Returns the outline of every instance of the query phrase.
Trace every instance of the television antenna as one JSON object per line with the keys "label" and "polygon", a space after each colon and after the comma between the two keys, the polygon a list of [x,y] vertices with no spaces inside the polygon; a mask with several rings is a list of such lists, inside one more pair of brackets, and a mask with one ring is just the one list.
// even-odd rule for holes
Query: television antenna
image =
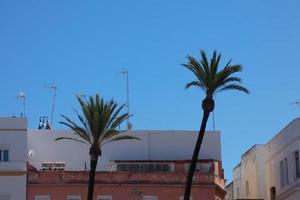
{"label": "television antenna", "polygon": [[25,101],[26,97],[25,99],[25,93],[24,93],[21,91],[19,91],[19,95],[17,95],[17,99],[18,99],[22,100],[23,106],[23,113],[21,113],[21,117],[25,117],[26,116],[25,111]]}
{"label": "television antenna", "polygon": [[130,130],[132,129],[132,124],[130,123],[129,114],[130,114],[129,109],[129,74],[127,69],[125,69],[121,71],[121,75],[122,73],[125,77],[126,75],[126,93],[127,95],[126,100],[127,98],[126,105],[128,117],[127,120],[127,129]]}
{"label": "television antenna", "polygon": [[298,100],[296,101],[291,103],[292,105],[296,105],[300,110],[300,100]]}
{"label": "television antenna", "polygon": [[56,97],[57,87],[55,83],[54,83],[50,86],[46,86],[46,88],[51,89],[53,92],[53,97],[52,104],[51,113],[50,124],[53,124],[53,118],[55,105]]}

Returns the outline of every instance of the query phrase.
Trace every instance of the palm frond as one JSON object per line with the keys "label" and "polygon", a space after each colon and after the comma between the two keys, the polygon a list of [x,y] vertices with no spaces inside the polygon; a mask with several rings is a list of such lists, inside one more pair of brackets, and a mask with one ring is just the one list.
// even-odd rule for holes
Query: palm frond
{"label": "palm frond", "polygon": [[203,66],[204,72],[205,70],[206,75],[210,75],[209,74],[210,69],[209,71],[209,65],[207,57],[205,51],[201,50],[203,51],[200,51],[201,57],[202,58],[201,62]]}
{"label": "palm frond", "polygon": [[68,137],[59,137],[54,139],[57,141],[62,140],[71,140],[82,143],[87,144],[89,144],[84,141],[79,139]]}
{"label": "palm frond", "polygon": [[188,83],[187,83],[185,87],[187,89],[193,86],[199,87],[203,89],[205,91],[206,88],[205,88],[204,84],[198,81],[192,81]]}
{"label": "palm frond", "polygon": [[140,140],[140,138],[134,136],[124,135],[125,136],[121,136],[115,137],[111,139],[106,141],[102,144],[100,145],[103,146],[105,144],[112,142],[114,142],[124,140]]}
{"label": "palm frond", "polygon": [[[110,127],[112,124],[116,119],[119,114],[124,108],[126,105],[126,104],[121,105],[118,109],[117,106],[117,104],[114,104],[112,107],[111,111],[112,115],[111,113],[111,117],[110,119],[106,125],[106,128]],[[116,109],[117,107],[117,111]]]}
{"label": "palm frond", "polygon": [[133,115],[130,115],[129,117],[128,113],[124,113],[124,114],[118,116],[112,124],[110,128],[113,129],[115,129],[119,126],[130,117]]}
{"label": "palm frond", "polygon": [[206,79],[207,74],[204,69],[201,63],[198,62],[195,58],[191,56],[187,56],[188,62],[189,60],[188,64],[183,64],[183,66],[193,72],[194,74],[198,79],[203,81],[204,83],[205,81],[205,77]]}
{"label": "palm frond", "polygon": [[238,90],[246,93],[247,94],[251,93],[249,91],[249,90],[244,87],[240,85],[234,84],[229,84],[231,85],[227,85],[219,89],[218,91],[233,90]]}
{"label": "palm frond", "polygon": [[237,82],[241,83],[242,82],[241,78],[237,77],[230,77],[226,79],[223,81],[223,84],[226,84],[230,82]]}
{"label": "palm frond", "polygon": [[67,121],[63,122],[65,121],[58,122],[61,124],[65,125],[74,131],[75,134],[79,136],[84,140],[89,143],[92,144],[93,141],[92,140],[89,136],[85,129],[81,127],[64,115],[60,115]]}

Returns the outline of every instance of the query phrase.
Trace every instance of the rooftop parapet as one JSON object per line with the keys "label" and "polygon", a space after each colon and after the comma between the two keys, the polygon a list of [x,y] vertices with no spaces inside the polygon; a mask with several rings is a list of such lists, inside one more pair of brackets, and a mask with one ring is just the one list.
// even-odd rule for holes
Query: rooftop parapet
{"label": "rooftop parapet", "polygon": [[0,130],[26,130],[27,128],[27,118],[10,117],[0,117]]}

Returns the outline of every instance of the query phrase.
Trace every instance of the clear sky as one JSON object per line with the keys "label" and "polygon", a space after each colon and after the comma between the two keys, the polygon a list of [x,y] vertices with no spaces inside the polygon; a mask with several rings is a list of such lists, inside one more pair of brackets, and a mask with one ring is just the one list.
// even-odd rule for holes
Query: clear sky
{"label": "clear sky", "polygon": [[[99,92],[106,98],[113,98],[123,104],[126,100],[125,79],[119,72],[125,68],[129,70],[131,111],[134,115],[132,119],[134,129],[198,130],[202,116],[201,103],[204,94],[198,89],[184,90],[184,84],[195,77],[180,65],[186,62],[186,54],[198,57],[201,49],[210,52],[215,49],[221,52],[223,64],[232,58],[234,63],[243,64],[244,70],[240,75],[244,81],[244,85],[251,90],[250,96],[235,91],[217,94],[215,116],[216,128],[222,132],[222,152],[226,178],[231,179],[233,167],[238,163],[241,154],[256,143],[264,143],[281,130],[290,121],[300,115],[300,109],[290,103],[300,99],[300,81],[299,77],[300,67],[300,0],[271,0],[267,1],[255,0],[248,1],[234,0],[185,1],[179,0],[165,1],[161,0],[141,1],[108,0],[86,1],[72,0],[66,1],[41,0],[24,1],[0,0],[0,64],[1,116],[21,115],[22,103],[16,97],[19,91],[26,93],[26,109],[30,128],[37,128],[39,116],[51,116],[52,92],[44,86],[54,83],[58,86],[54,120],[54,128],[63,128],[58,123],[61,113],[74,117],[72,108],[79,108],[75,98],[76,94],[92,95]],[[211,119],[207,128],[212,129]]]}

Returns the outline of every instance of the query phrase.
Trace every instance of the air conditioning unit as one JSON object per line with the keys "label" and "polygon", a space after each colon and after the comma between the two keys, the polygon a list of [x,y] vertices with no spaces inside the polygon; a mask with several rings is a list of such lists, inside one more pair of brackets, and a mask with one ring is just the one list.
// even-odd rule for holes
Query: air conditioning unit
{"label": "air conditioning unit", "polygon": [[54,162],[50,162],[46,161],[48,162],[42,162],[41,167],[42,170],[52,170],[54,166]]}
{"label": "air conditioning unit", "polygon": [[48,162],[42,162],[41,169],[44,170],[64,170],[66,164],[64,163],[66,162],[52,162],[46,161]]}
{"label": "air conditioning unit", "polygon": [[54,170],[64,170],[66,164],[64,163],[66,162],[54,162]]}

